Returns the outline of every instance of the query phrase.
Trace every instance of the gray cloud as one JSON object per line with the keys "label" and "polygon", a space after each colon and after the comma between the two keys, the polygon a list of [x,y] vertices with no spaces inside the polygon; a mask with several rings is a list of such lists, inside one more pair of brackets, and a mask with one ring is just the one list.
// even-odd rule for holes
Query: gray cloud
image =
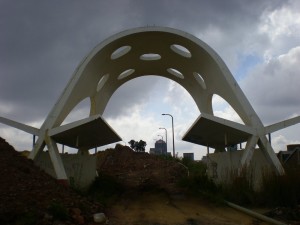
{"label": "gray cloud", "polygon": [[[0,103],[3,107],[11,106],[13,113],[7,109],[0,111],[1,115],[17,119],[22,122],[28,122],[38,119],[45,118],[61,93],[79,62],[93,47],[106,38],[115,33],[129,28],[148,25],[169,26],[184,30],[202,38],[214,47],[229,64],[234,64],[238,57],[234,51],[243,43],[243,48],[247,47],[248,43],[246,38],[257,25],[261,14],[267,10],[278,8],[286,1],[275,0],[259,1],[239,1],[235,0],[225,1],[198,1],[194,0],[186,1],[161,1],[157,0],[151,1],[132,1],[128,0],[116,1],[92,1],[88,3],[81,1],[7,1],[0,2],[0,27],[1,31],[0,42]],[[121,90],[106,112],[108,116],[115,117],[119,114],[128,113],[125,106],[129,104],[141,104],[149,99],[148,97],[153,87],[142,85],[146,81],[140,80],[134,87],[129,83],[128,87]]]}
{"label": "gray cloud", "polygon": [[250,101],[253,105],[257,112],[265,123],[273,123],[290,117],[296,114],[300,115],[300,107],[299,90],[300,78],[299,74],[300,72],[299,68],[300,56],[300,46],[299,46],[280,56],[263,65],[258,66],[242,83],[242,86],[246,93]]}
{"label": "gray cloud", "polygon": [[166,84],[166,80],[155,76],[146,76],[146,77],[134,79],[124,84],[115,92],[108,103],[107,107],[104,113],[105,118],[113,119],[121,115],[125,116],[130,115],[135,107],[142,106],[148,103],[156,87]]}
{"label": "gray cloud", "polygon": [[[10,104],[14,104],[15,113],[15,117],[19,118],[24,122],[33,120],[39,117],[45,117],[61,93],[71,76],[77,65],[86,54],[97,44],[109,35],[122,29],[112,25],[117,24],[120,19],[120,14],[118,9],[107,3],[94,2],[94,4],[84,4],[78,1],[71,4],[61,4],[61,2],[38,2],[32,1],[18,3],[4,0],[1,4],[0,21],[1,19],[0,29],[2,30],[0,40],[0,63],[1,69],[0,100],[3,105]],[[126,7],[126,1],[122,1],[122,2]],[[128,10],[124,7],[124,13]]]}

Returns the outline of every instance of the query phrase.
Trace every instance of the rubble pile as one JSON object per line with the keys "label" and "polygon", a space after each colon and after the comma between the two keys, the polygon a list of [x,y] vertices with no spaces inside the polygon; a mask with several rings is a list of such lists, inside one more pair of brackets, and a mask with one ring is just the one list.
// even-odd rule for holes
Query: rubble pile
{"label": "rubble pile", "polygon": [[60,220],[67,224],[90,224],[93,220],[93,214],[103,210],[101,205],[91,201],[79,195],[72,189],[63,185],[34,165],[33,161],[26,158],[18,152],[3,139],[0,137],[0,220],[0,224],[53,224]]}
{"label": "rubble pile", "polygon": [[116,145],[115,149],[109,149],[97,153],[97,167],[98,173],[112,176],[116,178],[120,183],[129,188],[143,189],[148,187],[161,189],[171,193],[180,191],[179,190],[177,183],[182,177],[186,177],[188,173],[187,169],[181,164],[175,160],[163,158],[162,156],[151,155],[144,152],[135,152],[129,146]]}

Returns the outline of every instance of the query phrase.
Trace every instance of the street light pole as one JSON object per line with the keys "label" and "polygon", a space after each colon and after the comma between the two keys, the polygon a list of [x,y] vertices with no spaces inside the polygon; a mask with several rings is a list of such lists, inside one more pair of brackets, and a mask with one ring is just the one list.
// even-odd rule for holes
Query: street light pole
{"label": "street light pole", "polygon": [[158,128],[160,129],[164,129],[165,130],[166,142],[166,150],[167,148],[167,129],[165,128]]}
{"label": "street light pole", "polygon": [[173,116],[170,114],[161,114],[163,115],[167,115],[171,117],[172,121],[172,129],[173,143],[173,156],[175,159],[175,152],[174,137],[174,127]]}

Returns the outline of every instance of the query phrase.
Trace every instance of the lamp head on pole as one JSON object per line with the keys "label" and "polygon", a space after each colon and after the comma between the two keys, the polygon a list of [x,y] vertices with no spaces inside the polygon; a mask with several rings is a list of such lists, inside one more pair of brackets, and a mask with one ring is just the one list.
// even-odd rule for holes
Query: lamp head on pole
{"label": "lamp head on pole", "polygon": [[163,115],[167,115],[170,116],[173,120],[173,116],[170,114],[166,114],[165,113],[161,114],[161,115],[165,116]]}

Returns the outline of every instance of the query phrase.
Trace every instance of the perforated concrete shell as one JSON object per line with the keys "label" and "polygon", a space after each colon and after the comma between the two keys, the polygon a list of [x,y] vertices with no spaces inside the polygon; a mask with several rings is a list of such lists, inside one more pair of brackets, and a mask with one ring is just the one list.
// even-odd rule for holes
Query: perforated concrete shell
{"label": "perforated concrete shell", "polygon": [[225,99],[239,115],[246,126],[250,128],[256,132],[250,135],[246,147],[246,152],[241,161],[241,166],[246,165],[251,158],[254,147],[258,143],[271,163],[273,163],[277,171],[282,174],[283,170],[271,146],[265,136],[265,131],[263,125],[229,70],[223,61],[213,49],[197,38],[187,33],[175,29],[158,27],[145,27],[129,30],[119,33],[107,39],[94,48],[83,60],[77,68],[60,98],[49,114],[41,128],[39,138],[30,156],[32,159],[47,144],[58,178],[65,180],[66,176],[58,152],[55,140],[47,133],[52,129],[60,126],[64,120],[76,105],[86,98],[90,98],[90,116],[102,115],[111,96],[121,85],[130,80],[144,75],[156,75],[168,78],[180,84],[190,93],[201,113],[213,116],[212,103],[212,97],[215,93]]}

